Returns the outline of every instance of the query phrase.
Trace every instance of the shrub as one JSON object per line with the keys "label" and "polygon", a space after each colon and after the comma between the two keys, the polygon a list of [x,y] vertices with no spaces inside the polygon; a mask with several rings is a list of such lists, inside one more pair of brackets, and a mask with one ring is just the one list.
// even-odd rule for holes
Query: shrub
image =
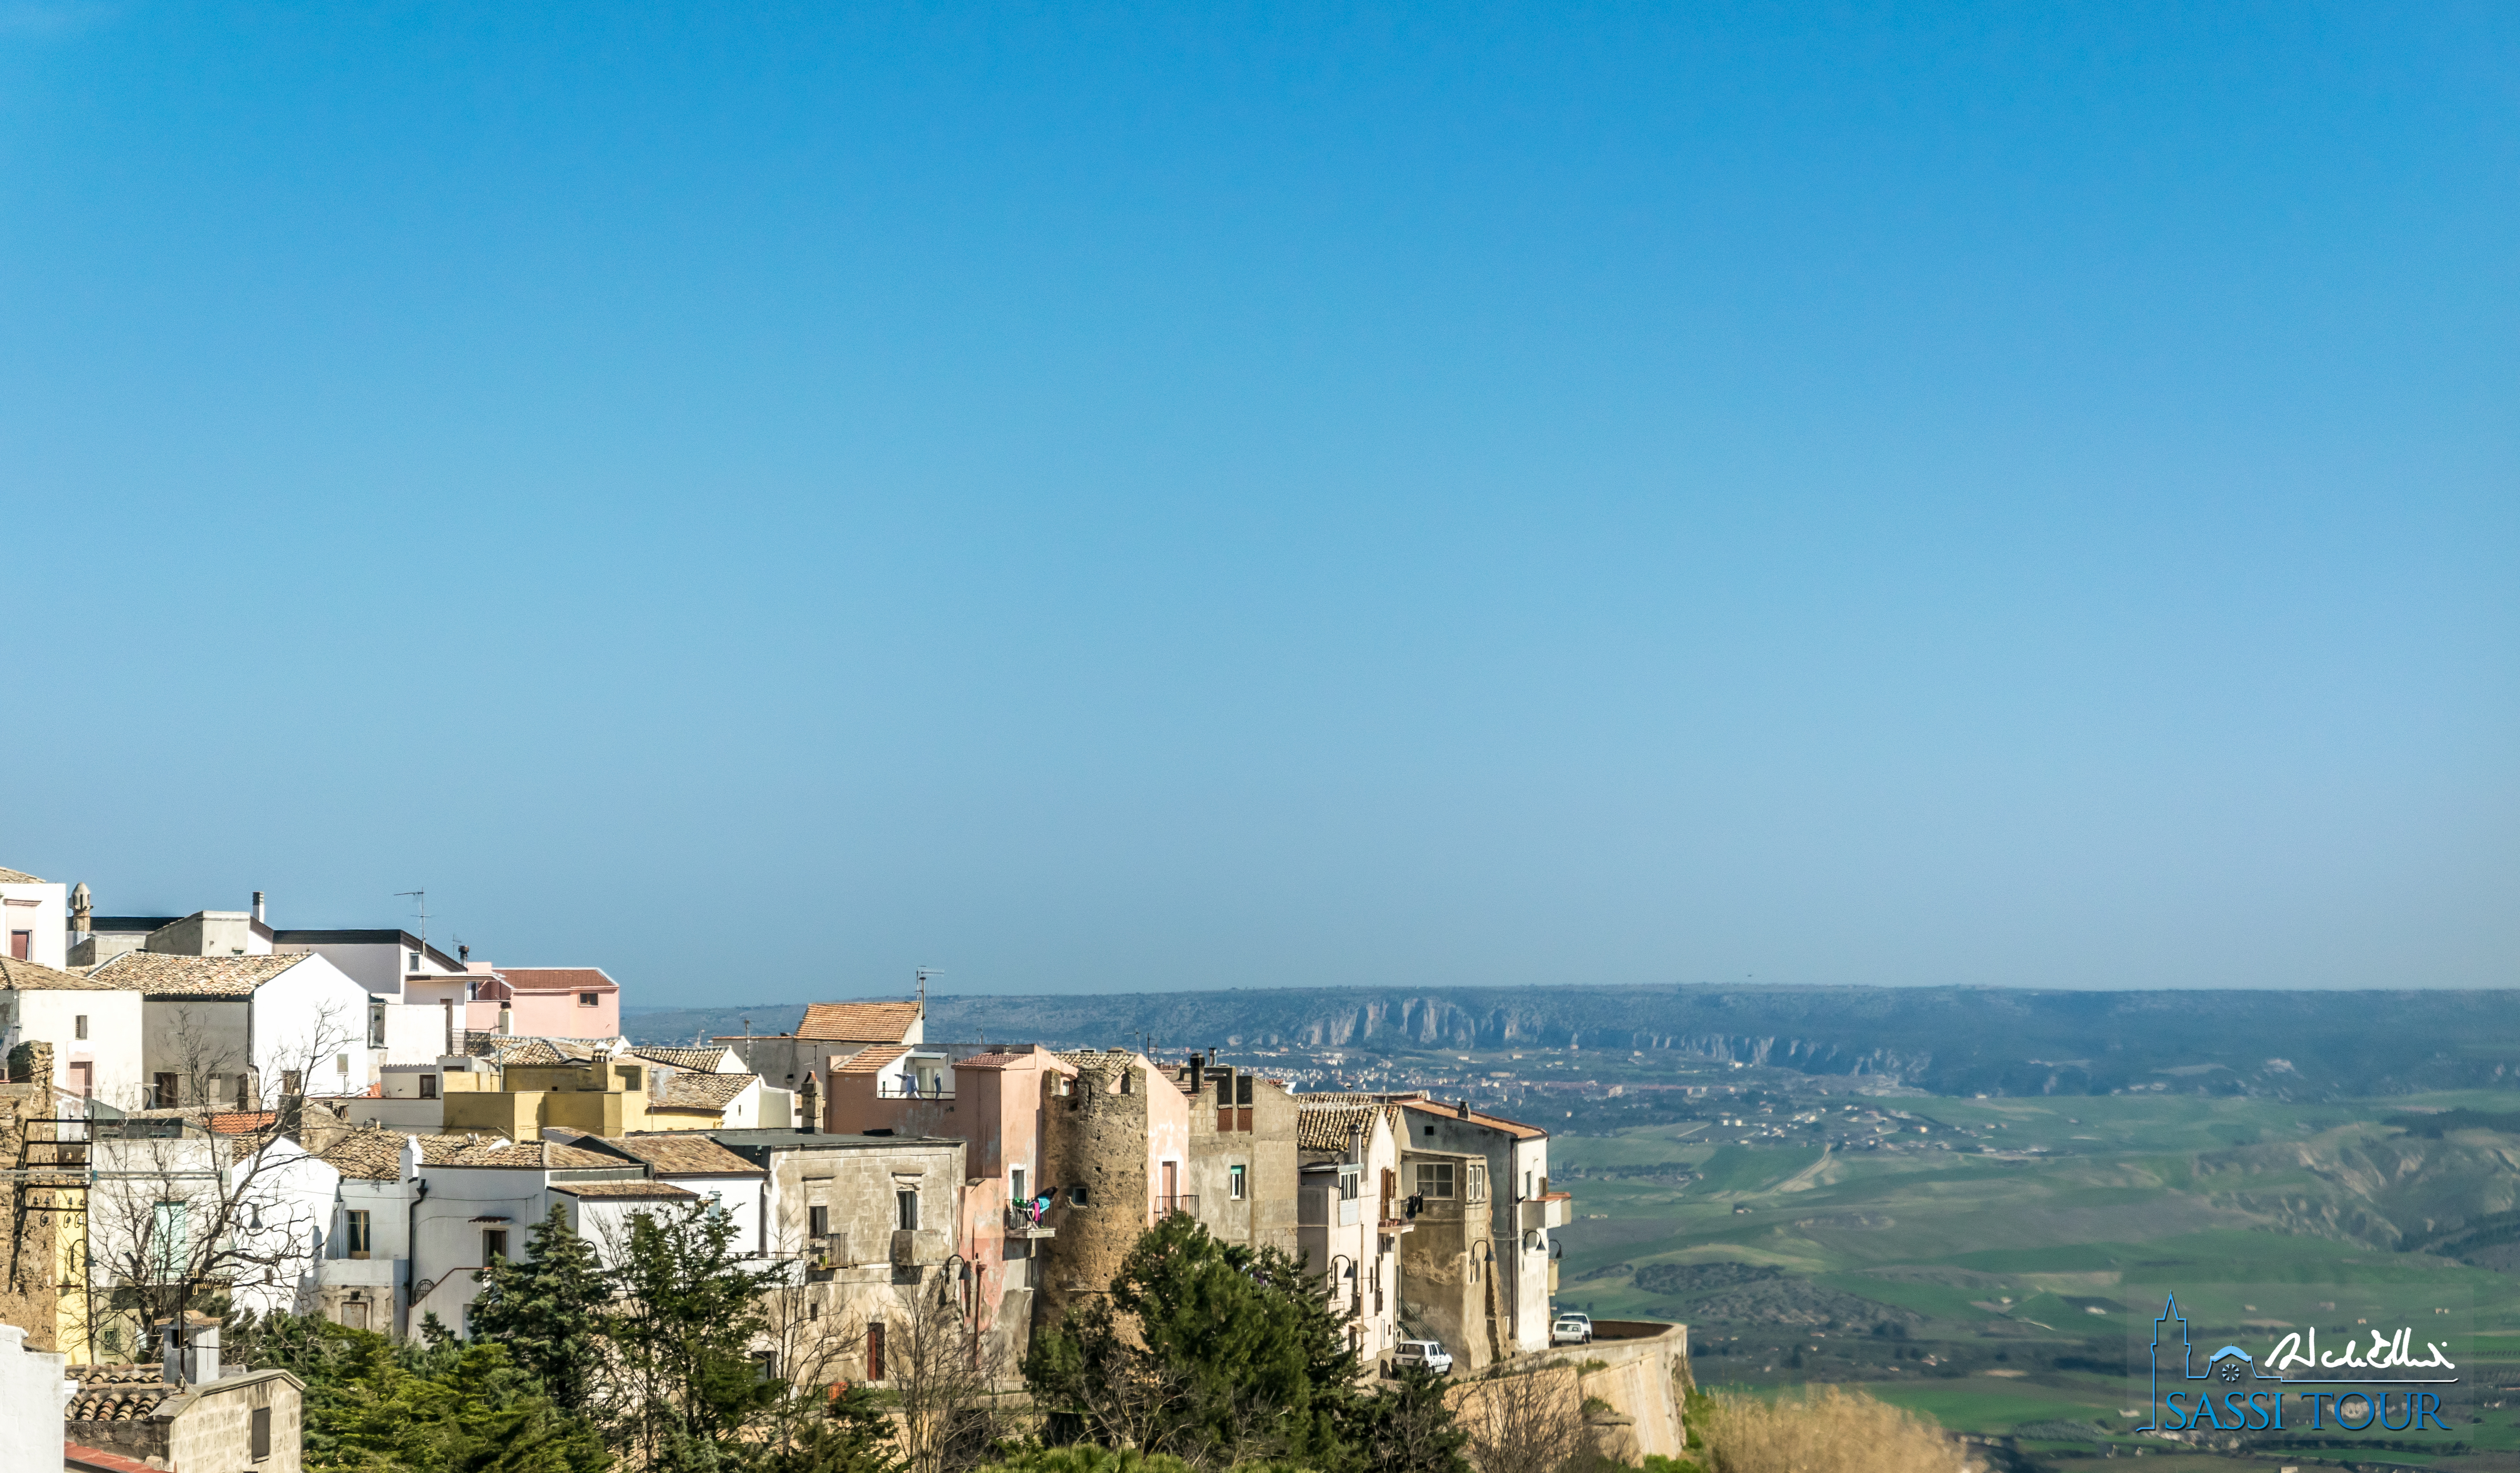
{"label": "shrub", "polygon": [[1709,1473],[1951,1473],[1959,1459],[1934,1420],[1830,1385],[1772,1403],[1749,1397],[1716,1396],[1706,1430]]}

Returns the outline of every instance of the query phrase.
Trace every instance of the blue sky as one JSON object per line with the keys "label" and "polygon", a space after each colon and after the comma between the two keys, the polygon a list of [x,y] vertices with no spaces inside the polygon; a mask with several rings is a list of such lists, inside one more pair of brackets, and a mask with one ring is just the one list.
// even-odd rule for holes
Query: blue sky
{"label": "blue sky", "polygon": [[0,4],[0,458],[13,629],[1,863],[92,884],[107,911],[181,911],[268,891],[283,925],[392,925],[408,890],[494,961],[609,966],[639,1003],[742,1002],[897,991],[925,963],[949,991],[1693,981],[2140,987],[2512,985],[2520,949],[2519,12],[2489,6],[554,8]]}

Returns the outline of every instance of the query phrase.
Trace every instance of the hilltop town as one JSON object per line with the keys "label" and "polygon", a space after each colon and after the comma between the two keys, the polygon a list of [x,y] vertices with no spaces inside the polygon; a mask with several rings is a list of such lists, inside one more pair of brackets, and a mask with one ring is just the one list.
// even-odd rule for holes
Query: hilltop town
{"label": "hilltop town", "polygon": [[[0,1310],[28,1352],[58,1356],[80,1390],[67,1412],[68,1442],[167,1467],[169,1449],[217,1425],[260,1448],[297,1444],[291,1375],[222,1360],[222,1331],[297,1317],[400,1340],[467,1340],[493,1266],[522,1258],[531,1229],[553,1220],[608,1257],[623,1252],[636,1220],[698,1213],[755,1272],[771,1309],[750,1352],[763,1374],[805,1385],[883,1388],[903,1375],[904,1342],[931,1305],[946,1305],[981,1361],[1010,1385],[1036,1333],[1104,1293],[1151,1227],[1192,1221],[1213,1244],[1300,1262],[1368,1383],[1435,1358],[1466,1375],[1552,1350],[1560,1244],[1573,1200],[1552,1177],[1548,1128],[1419,1088],[1303,1090],[1274,1071],[1201,1051],[1156,1056],[1135,1039],[1089,1047],[934,1038],[924,998],[815,1002],[788,1029],[666,1044],[635,1041],[622,1031],[623,989],[602,965],[508,965],[399,928],[291,928],[255,893],[247,908],[148,916],[102,912],[91,890],[0,869],[10,950],[0,961],[0,1023],[9,1067],[4,1133],[19,1242]],[[1585,1326],[1598,1365],[1648,1363],[1620,1412],[1631,1456],[1681,1450],[1673,1373],[1686,1359],[1676,1325]]]}

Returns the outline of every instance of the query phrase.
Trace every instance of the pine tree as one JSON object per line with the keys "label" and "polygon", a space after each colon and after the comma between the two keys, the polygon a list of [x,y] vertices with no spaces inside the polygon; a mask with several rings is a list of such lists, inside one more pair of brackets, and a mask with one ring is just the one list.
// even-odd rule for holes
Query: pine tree
{"label": "pine tree", "polygon": [[540,1382],[549,1398],[563,1410],[584,1415],[596,1408],[605,1358],[606,1310],[613,1297],[594,1245],[570,1230],[563,1209],[556,1204],[543,1221],[530,1228],[524,1261],[493,1260],[481,1273],[481,1290],[468,1312],[472,1335],[503,1343],[516,1364]]}

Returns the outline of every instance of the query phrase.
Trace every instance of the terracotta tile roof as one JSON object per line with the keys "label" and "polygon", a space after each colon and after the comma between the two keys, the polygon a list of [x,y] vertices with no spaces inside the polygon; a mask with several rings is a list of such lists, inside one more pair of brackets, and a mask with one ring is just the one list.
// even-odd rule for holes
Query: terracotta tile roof
{"label": "terracotta tile roof", "polygon": [[305,953],[203,957],[134,951],[118,955],[93,969],[92,978],[117,988],[157,997],[249,998],[258,988],[289,969],[312,959]]}
{"label": "terracotta tile roof", "polygon": [[552,1183],[549,1188],[552,1192],[582,1198],[638,1199],[649,1200],[698,1200],[698,1194],[686,1188],[663,1182],[623,1180],[619,1181],[580,1181]]}
{"label": "terracotta tile roof", "polygon": [[1123,1067],[1136,1056],[1133,1050],[1121,1048],[1103,1050],[1088,1049],[1059,1051],[1056,1057],[1080,1069],[1108,1070]]}
{"label": "terracotta tile roof", "polygon": [[206,1116],[204,1123],[208,1130],[216,1134],[247,1134],[272,1128],[278,1122],[278,1113],[270,1111],[252,1112],[232,1111],[228,1112],[214,1112]]}
{"label": "terracotta tile roof", "polygon": [[[552,1141],[509,1142],[498,1136],[440,1134],[419,1134],[423,1166],[537,1169],[617,1168],[624,1164],[610,1155]],[[404,1141],[415,1133],[372,1126],[348,1132],[318,1156],[344,1175],[369,1179],[391,1179],[396,1175]]]}
{"label": "terracotta tile roof", "polygon": [[1348,1148],[1351,1133],[1360,1130],[1370,1136],[1376,1118],[1391,1116],[1391,1107],[1376,1104],[1309,1106],[1298,1111],[1295,1140],[1300,1151],[1327,1152],[1344,1155]]}
{"label": "terracotta tile roof", "polygon": [[[1473,1110],[1466,1118],[1466,1122],[1495,1129],[1521,1139],[1545,1137],[1548,1132],[1542,1128]],[[1426,1115],[1458,1120],[1463,1119],[1455,1107],[1428,1100],[1414,1100],[1401,1101],[1405,1109]]]}
{"label": "terracotta tile roof", "polygon": [[27,990],[123,990],[113,983],[95,979],[82,972],[57,970],[28,961],[0,957],[0,989]]}
{"label": "terracotta tile roof", "polygon": [[1295,1097],[1299,1108],[1315,1108],[1329,1105],[1349,1105],[1398,1103],[1428,1097],[1424,1090],[1380,1093],[1355,1092],[1325,1092],[1301,1094]]}
{"label": "terracotta tile roof", "polygon": [[74,1469],[78,1473],[159,1473],[147,1463],[113,1452],[87,1447],[66,1439],[64,1446],[64,1464],[66,1471]]}
{"label": "terracotta tile roof", "polygon": [[651,1108],[719,1111],[756,1082],[757,1077],[749,1074],[734,1075],[674,1073],[664,1081],[661,1092],[652,1103]]}
{"label": "terracotta tile roof", "polygon": [[907,1045],[877,1045],[862,1050],[832,1072],[836,1074],[873,1074],[911,1051]]}
{"label": "terracotta tile roof", "polygon": [[618,986],[600,968],[522,968],[502,966],[496,969],[511,989],[522,992],[555,992],[588,990],[618,990]]}
{"label": "terracotta tile roof", "polygon": [[717,1073],[730,1050],[718,1046],[684,1046],[680,1047],[643,1046],[629,1050],[634,1056],[680,1069],[702,1073]]}
{"label": "terracotta tile roof", "polygon": [[809,1004],[795,1034],[797,1037],[846,1041],[900,1042],[921,1016],[918,1002],[822,1002]]}
{"label": "terracotta tile roof", "polygon": [[607,1145],[646,1163],[659,1175],[764,1175],[767,1172],[698,1132],[643,1132],[603,1138]]}
{"label": "terracotta tile roof", "polygon": [[84,1381],[60,1416],[67,1422],[145,1422],[162,1401],[174,1394],[174,1388],[158,1379],[158,1369],[150,1369],[147,1382],[106,1382],[106,1386]]}
{"label": "terracotta tile roof", "polygon": [[528,1036],[472,1035],[467,1041],[467,1052],[472,1056],[488,1058],[502,1065],[515,1064],[531,1066],[590,1062],[599,1045],[612,1041]]}
{"label": "terracotta tile roof", "polygon": [[0,884],[13,885],[38,885],[48,883],[33,875],[21,871],[0,867]]}

